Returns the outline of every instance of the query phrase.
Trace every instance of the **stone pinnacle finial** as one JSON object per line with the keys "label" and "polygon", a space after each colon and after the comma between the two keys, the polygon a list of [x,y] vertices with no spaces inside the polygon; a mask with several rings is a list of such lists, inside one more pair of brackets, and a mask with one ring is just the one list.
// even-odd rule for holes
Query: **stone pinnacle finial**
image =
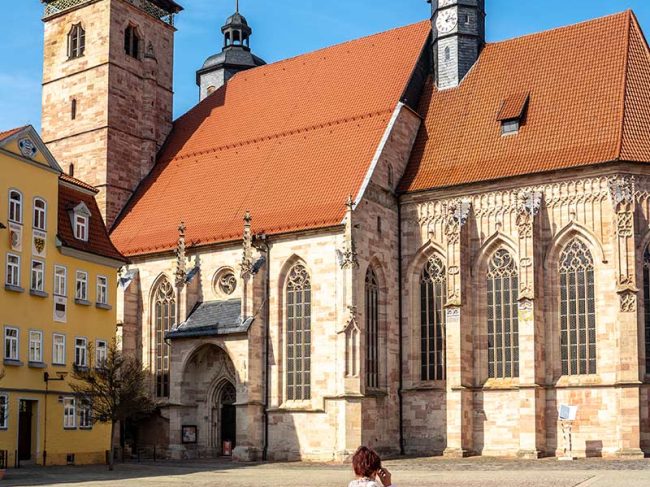
{"label": "stone pinnacle finial", "polygon": [[352,196],[350,193],[346,201],[346,205],[350,211],[352,209],[354,205],[354,201]]}
{"label": "stone pinnacle finial", "polygon": [[186,269],[186,249],[185,236],[186,226],[182,220],[178,228],[179,235],[176,253],[177,260],[175,276],[176,276],[176,286],[179,287],[183,286],[187,274]]}

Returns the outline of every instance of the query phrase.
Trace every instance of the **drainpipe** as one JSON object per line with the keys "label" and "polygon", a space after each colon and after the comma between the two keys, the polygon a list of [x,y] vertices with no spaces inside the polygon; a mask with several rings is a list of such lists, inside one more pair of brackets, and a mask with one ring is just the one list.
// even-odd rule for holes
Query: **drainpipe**
{"label": "drainpipe", "polygon": [[264,394],[263,414],[264,428],[264,441],[262,458],[264,462],[268,460],[269,435],[268,410],[270,395],[270,378],[269,367],[270,337],[270,279],[271,275],[270,270],[270,247],[266,235],[262,235],[258,238],[261,240],[258,247],[266,253],[266,271],[265,294],[265,306],[264,361],[264,379],[265,383]]}
{"label": "drainpipe", "polygon": [[398,355],[399,385],[398,391],[399,403],[399,437],[400,455],[405,455],[404,436],[403,413],[403,340],[402,334],[403,322],[403,305],[402,301],[403,295],[402,272],[402,250],[401,227],[402,224],[401,205],[398,198],[397,216],[398,246],[398,329],[399,333],[398,337],[399,351]]}

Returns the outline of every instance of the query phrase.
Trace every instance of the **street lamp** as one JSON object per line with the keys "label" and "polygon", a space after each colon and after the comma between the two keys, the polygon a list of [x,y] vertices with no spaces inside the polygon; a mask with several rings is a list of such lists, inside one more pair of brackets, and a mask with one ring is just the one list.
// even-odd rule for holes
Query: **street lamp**
{"label": "street lamp", "polygon": [[66,372],[56,372],[57,378],[51,378],[49,372],[45,371],[43,376],[45,384],[45,390],[44,413],[44,433],[43,456],[43,466],[46,466],[47,458],[47,420],[48,404],[49,386],[49,382],[64,381],[68,373]]}

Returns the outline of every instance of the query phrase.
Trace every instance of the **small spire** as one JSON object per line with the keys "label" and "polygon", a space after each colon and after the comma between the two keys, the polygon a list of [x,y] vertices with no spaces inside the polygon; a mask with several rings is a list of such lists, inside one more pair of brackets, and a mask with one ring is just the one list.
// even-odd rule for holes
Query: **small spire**
{"label": "small spire", "polygon": [[239,0],[236,0],[236,13],[239,13]]}
{"label": "small spire", "polygon": [[186,247],[185,236],[186,226],[182,220],[178,228],[179,236],[177,245],[176,254],[177,259],[175,276],[177,277],[175,282],[177,287],[183,286],[187,274],[186,269]]}
{"label": "small spire", "polygon": [[349,210],[352,210],[354,205],[354,201],[352,196],[350,193],[346,201],[346,205]]}

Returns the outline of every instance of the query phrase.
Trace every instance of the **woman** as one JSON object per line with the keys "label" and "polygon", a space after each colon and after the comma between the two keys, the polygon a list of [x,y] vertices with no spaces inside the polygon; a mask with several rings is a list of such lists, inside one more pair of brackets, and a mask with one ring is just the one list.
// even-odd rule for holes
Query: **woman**
{"label": "woman", "polygon": [[[362,446],[355,453],[352,460],[353,468],[357,479],[350,482],[349,487],[392,487],[392,482],[391,475],[389,471],[381,466],[381,460],[378,454],[370,448]],[[382,484],[376,482],[377,476]]]}

